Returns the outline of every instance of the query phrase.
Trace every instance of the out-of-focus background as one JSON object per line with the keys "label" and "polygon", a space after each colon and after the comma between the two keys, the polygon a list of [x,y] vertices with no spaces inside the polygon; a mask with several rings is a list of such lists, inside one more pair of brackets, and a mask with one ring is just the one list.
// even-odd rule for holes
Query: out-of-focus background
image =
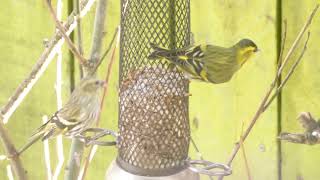
{"label": "out-of-focus background", "polygon": [[[197,144],[204,158],[216,162],[226,162],[236,142],[254,114],[275,73],[276,61],[279,52],[282,27],[280,22],[287,18],[288,26],[286,51],[291,44],[318,1],[314,0],[262,0],[258,1],[250,0],[191,0],[191,28],[196,44],[205,42],[223,46],[230,46],[243,38],[249,38],[255,41],[261,51],[237,73],[229,83],[215,85],[197,82],[192,82],[190,86],[190,120],[192,136]],[[320,175],[317,165],[320,159],[318,146],[297,145],[284,142],[279,143],[277,139],[278,131],[292,131],[297,132],[302,130],[296,119],[300,111],[309,111],[316,117],[320,117],[320,104],[317,100],[320,96],[320,57],[319,45],[320,35],[320,17],[317,13],[310,28],[311,36],[307,51],[302,62],[277,101],[276,100],[259,121],[244,145],[252,178],[256,180],[274,180],[282,178],[284,180],[316,180]],[[10,96],[19,84],[26,76],[44,49],[43,40],[52,36],[54,32],[54,25],[44,1],[26,0],[22,1],[12,0],[2,0],[0,8],[0,105],[5,104]],[[21,147],[36,128],[42,123],[41,119],[44,114],[49,116],[56,111],[55,79],[56,75],[56,61],[54,60],[41,78],[9,121],[5,126],[17,147]],[[117,130],[118,106],[118,53],[113,68],[109,89],[106,99],[102,118],[101,127]],[[46,179],[46,174],[42,143],[37,143],[22,156],[23,163],[31,179]],[[87,179],[103,179],[110,162],[116,157],[116,149],[112,147],[99,147],[97,152],[88,170]],[[63,101],[67,100],[71,88],[79,79],[78,64],[64,45],[63,47]],[[105,47],[108,45],[119,21],[120,2],[116,0],[109,0],[107,13]],[[90,50],[91,38],[95,6],[82,20],[82,29],[84,37],[84,50],[87,57]],[[233,164],[233,174],[225,179],[230,180],[247,179],[245,164],[241,151]],[[72,0],[63,0],[63,17],[66,18],[73,8]],[[8,161],[0,160],[0,180],[7,180],[6,169]],[[57,160],[55,149],[55,140],[51,140],[51,166],[55,167]],[[100,67],[99,76],[104,79],[107,64],[110,59],[109,55]],[[64,140],[65,152],[65,163],[68,159],[70,140]],[[194,148],[190,145],[190,156],[197,158]],[[2,145],[0,146],[0,155],[5,153]],[[59,179],[63,179],[62,172]],[[296,53],[294,58],[300,54]]]}

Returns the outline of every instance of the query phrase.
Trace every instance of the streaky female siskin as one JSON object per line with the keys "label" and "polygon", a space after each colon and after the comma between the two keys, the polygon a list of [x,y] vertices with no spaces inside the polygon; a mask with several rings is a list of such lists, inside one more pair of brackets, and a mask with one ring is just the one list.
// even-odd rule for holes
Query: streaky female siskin
{"label": "streaky female siskin", "polygon": [[39,127],[36,131],[30,138],[28,143],[20,149],[18,153],[20,154],[28,148],[34,143],[40,139],[43,141],[61,134],[68,137],[73,137],[81,132],[87,128],[92,126],[97,120],[100,108],[100,90],[105,86],[105,82],[97,79],[93,77],[86,77],[80,81],[79,85],[75,88],[66,104],[51,117],[46,123]]}
{"label": "streaky female siskin", "polygon": [[196,79],[201,81],[208,82],[216,84],[228,82],[232,77],[243,65],[246,62],[252,57],[252,55],[258,51],[258,46],[251,40],[247,39],[243,39],[234,45],[228,48],[207,44],[178,49],[171,50],[160,47],[152,43],[150,44],[154,51],[149,55],[148,59],[160,59],[164,58],[171,63],[175,64],[178,68],[180,70],[184,72],[192,79]]}

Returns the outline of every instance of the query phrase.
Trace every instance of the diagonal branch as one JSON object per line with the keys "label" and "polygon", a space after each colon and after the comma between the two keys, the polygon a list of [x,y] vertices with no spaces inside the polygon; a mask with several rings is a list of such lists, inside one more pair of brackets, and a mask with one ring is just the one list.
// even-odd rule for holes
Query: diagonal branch
{"label": "diagonal branch", "polygon": [[18,154],[16,149],[12,142],[11,138],[9,137],[8,133],[4,127],[4,123],[3,125],[2,120],[0,117],[0,135],[4,148],[6,152],[6,156],[10,159],[15,175],[17,176],[19,180],[24,180],[28,179],[27,176],[26,172],[22,165],[20,158],[16,155]]}
{"label": "diagonal branch", "polygon": [[[8,122],[8,120],[16,109],[21,103],[26,95],[29,93],[33,86],[36,82],[41,76],[44,72],[53,58],[59,48],[64,42],[62,38],[59,33],[55,33],[55,34],[48,44],[29,74],[18,87],[8,101],[1,110],[0,115],[0,137],[4,148],[6,152],[6,156],[11,160],[11,164],[13,168],[15,174],[18,178],[23,180],[27,179],[26,172],[23,167],[21,162],[19,156],[17,156],[17,151],[4,127],[4,123]],[[67,29],[67,34],[70,34],[76,26],[75,21],[76,14],[74,11],[68,18],[64,28]],[[80,17],[83,17],[88,11],[93,4],[94,0],[83,0],[82,5]]]}
{"label": "diagonal branch", "polygon": [[[201,152],[200,151],[200,150],[196,144],[192,137],[190,137],[191,142],[195,150],[198,154],[201,160],[205,160],[204,159]],[[212,176],[208,176],[209,179],[212,180],[213,180],[213,177]]]}
{"label": "diagonal branch", "polygon": [[280,84],[279,86],[269,100],[265,105],[263,109],[266,110],[277,96],[278,96],[282,89],[285,85],[291,76],[302,59],[306,50],[307,50],[307,45],[309,40],[310,34],[310,32],[308,32],[307,39],[304,45],[304,47],[300,55],[293,65],[284,79]]}
{"label": "diagonal branch", "polygon": [[316,6],[309,17],[299,33],[296,38],[288,52],[279,70],[280,74],[283,70],[283,69],[286,65],[291,56],[297,47],[297,46],[302,38],[302,37],[312,22],[312,20],[319,7],[319,4],[316,5]]}
{"label": "diagonal branch", "polygon": [[[287,34],[287,21],[286,19],[283,21],[284,27],[283,33],[281,41],[280,53],[278,59],[277,69],[279,69],[282,63],[284,50],[285,49]],[[279,74],[278,77],[276,78],[279,78]]]}
{"label": "diagonal branch", "polygon": [[[81,19],[79,18],[77,18],[77,23],[78,25],[76,35],[77,33],[77,43],[80,55],[82,56],[84,55],[83,44],[83,40],[81,28],[82,28],[81,21]],[[74,4],[75,10],[77,13],[78,14],[80,14],[80,0],[74,0]],[[79,70],[81,80],[82,79],[84,75],[83,72],[83,67],[80,63],[79,65]]]}
{"label": "diagonal branch", "polygon": [[118,33],[120,27],[117,27],[114,33],[110,43],[109,44],[108,48],[107,48],[103,54],[95,67],[94,71],[96,71],[99,66],[100,66],[102,62],[105,58],[111,49],[112,45],[113,44],[116,37]]}
{"label": "diagonal branch", "polygon": [[[244,142],[250,133],[257,121],[260,117],[266,110],[272,102],[278,95],[280,91],[293,74],[298,64],[300,63],[304,53],[305,53],[309,37],[309,33],[307,39],[304,45],[304,48],[300,56],[296,62],[290,69],[288,74],[285,79],[280,85],[277,89],[276,88],[276,82],[278,82],[280,78],[284,68],[287,64],[290,59],[291,55],[293,54],[297,47],[304,34],[310,25],[315,14],[319,6],[318,4],[314,9],[299,33],[296,38],[286,55],[280,66],[278,66],[277,73],[274,79],[266,93],[260,104],[249,125],[249,126],[244,133],[242,137],[242,141]],[[240,148],[240,142],[237,142],[227,162],[228,165],[230,166],[232,163]],[[275,93],[271,97],[271,93],[276,89]],[[219,180],[223,179],[222,175],[219,179]]]}
{"label": "diagonal branch", "polygon": [[[17,88],[6,104],[5,104],[1,110],[0,115],[3,119],[3,122],[6,123],[13,113],[21,103],[26,95],[27,95],[34,85],[44,72],[50,63],[57,51],[64,41],[59,33],[55,33],[54,35],[48,43],[48,44],[29,74],[21,83]],[[73,31],[76,26],[75,17],[78,17],[74,10],[69,16],[64,26],[64,30],[65,28],[68,35]],[[93,4],[94,0],[81,0],[82,7],[80,13],[80,18],[84,16],[88,11]]]}
{"label": "diagonal branch", "polygon": [[58,19],[56,14],[51,4],[51,0],[45,0],[46,3],[49,9],[51,15],[54,20],[55,23],[61,34],[65,40],[69,48],[72,52],[78,59],[81,65],[85,65],[86,64],[86,60],[85,59],[80,53],[72,42],[72,41],[68,36],[66,33],[64,28]]}
{"label": "diagonal branch", "polygon": [[[62,60],[63,58],[61,46],[58,50],[56,62],[56,75],[55,90],[56,94],[57,110],[61,109],[62,107]],[[56,146],[57,160],[58,158],[57,164],[54,171],[52,178],[52,180],[57,180],[59,175],[61,172],[64,162],[63,144],[62,135],[58,135],[56,138]],[[61,20],[62,12],[62,0],[57,0],[57,8],[56,6],[57,12],[57,16],[58,20]],[[59,31],[57,28],[56,31]],[[77,12],[76,12],[77,14],[79,13]]]}
{"label": "diagonal branch", "polygon": [[86,67],[85,72],[86,70],[86,74],[91,75],[95,74],[97,69],[100,64],[101,54],[102,45],[104,34],[104,28],[106,16],[107,0],[99,0],[97,6],[97,7],[94,24],[94,30],[92,40],[91,51],[89,59],[90,65],[91,66]]}

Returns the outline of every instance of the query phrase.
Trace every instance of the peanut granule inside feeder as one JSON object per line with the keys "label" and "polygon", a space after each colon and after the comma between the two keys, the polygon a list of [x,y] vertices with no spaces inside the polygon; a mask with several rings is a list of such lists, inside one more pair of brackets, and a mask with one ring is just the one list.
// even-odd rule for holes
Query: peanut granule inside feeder
{"label": "peanut granule inside feeder", "polygon": [[165,168],[169,168],[183,165],[186,158],[189,142],[189,127],[186,116],[187,112],[187,85],[186,80],[183,75],[175,70],[165,69],[160,68],[146,67],[146,68],[130,72],[125,80],[123,80],[120,89],[120,119],[119,126],[121,139],[119,143],[120,148],[119,152],[124,161],[138,167],[146,169]]}

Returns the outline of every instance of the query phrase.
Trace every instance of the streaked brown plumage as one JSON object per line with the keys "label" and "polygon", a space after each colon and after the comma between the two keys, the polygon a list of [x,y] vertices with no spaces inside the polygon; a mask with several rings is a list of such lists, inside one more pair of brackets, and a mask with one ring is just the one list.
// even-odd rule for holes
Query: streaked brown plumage
{"label": "streaked brown plumage", "polygon": [[85,129],[92,126],[97,119],[99,111],[100,105],[100,95],[99,91],[101,90],[105,83],[102,81],[92,77],[87,77],[82,80],[72,93],[71,96],[65,105],[52,116],[49,121],[48,121],[37,129],[35,133],[31,136],[29,142],[19,151],[19,155],[38,140],[41,139],[42,141],[56,136],[60,134],[68,137],[72,137],[78,134]]}

